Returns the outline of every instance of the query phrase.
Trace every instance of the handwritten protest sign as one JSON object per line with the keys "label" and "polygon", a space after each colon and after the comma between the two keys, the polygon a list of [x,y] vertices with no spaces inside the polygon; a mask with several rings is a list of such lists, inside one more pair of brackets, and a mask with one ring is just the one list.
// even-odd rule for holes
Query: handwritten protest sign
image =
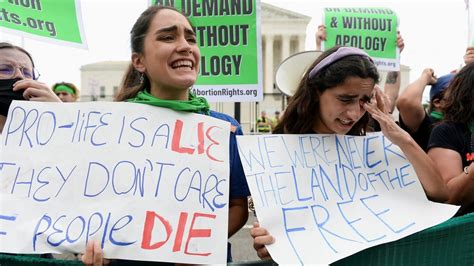
{"label": "handwritten protest sign", "polygon": [[192,90],[198,96],[203,96],[211,102],[235,102],[258,101],[263,99],[261,42],[260,27],[260,0],[244,0],[240,1],[228,0],[221,1],[209,0],[195,0],[191,1],[171,0],[152,0],[150,4],[172,6],[183,12],[192,21],[201,52],[200,69],[200,74],[197,81]]}
{"label": "handwritten protest sign", "polygon": [[79,0],[63,0],[59,1],[55,0],[1,0],[0,17],[0,27],[13,31],[18,34],[43,40],[81,48],[87,48],[82,26],[82,18]]}
{"label": "handwritten protest sign", "polygon": [[394,11],[387,8],[325,8],[324,13],[323,22],[326,27],[327,38],[324,44],[324,49],[328,49],[337,45],[357,47],[366,51],[373,59],[378,69],[389,71],[398,71],[400,67],[399,62],[399,52],[396,45],[397,35],[397,17]]}
{"label": "handwritten protest sign", "polygon": [[328,264],[369,247],[398,239],[444,221],[453,215],[459,207],[435,203],[428,201],[413,168],[398,147],[394,145],[380,133],[362,137],[335,135],[284,135],[246,136],[238,137],[239,152],[256,209],[257,216],[261,225],[269,231],[276,239],[275,243],[266,247],[277,263],[289,264]]}
{"label": "handwritten protest sign", "polygon": [[226,263],[229,180],[229,123],[202,115],[176,112],[168,109],[129,103],[78,103],[70,104],[36,103],[26,102],[13,102],[3,132],[1,143],[0,174],[1,209],[0,216],[0,252],[39,253],[65,251],[84,252],[86,240],[96,239],[100,241],[107,257],[137,260],[191,263]]}

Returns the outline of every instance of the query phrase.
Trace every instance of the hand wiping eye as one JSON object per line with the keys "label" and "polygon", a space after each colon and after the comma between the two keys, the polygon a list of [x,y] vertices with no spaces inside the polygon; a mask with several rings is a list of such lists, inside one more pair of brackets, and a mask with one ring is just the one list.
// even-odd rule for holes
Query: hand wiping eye
{"label": "hand wiping eye", "polygon": [[362,101],[365,103],[370,103],[370,102],[372,98],[372,97],[365,95],[362,97]]}

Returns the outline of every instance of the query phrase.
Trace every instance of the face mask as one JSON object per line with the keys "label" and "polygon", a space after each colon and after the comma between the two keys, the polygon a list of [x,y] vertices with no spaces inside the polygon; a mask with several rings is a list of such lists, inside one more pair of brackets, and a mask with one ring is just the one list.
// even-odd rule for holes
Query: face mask
{"label": "face mask", "polygon": [[7,116],[9,107],[10,107],[12,101],[15,100],[25,100],[23,97],[23,91],[13,91],[13,84],[22,79],[16,78],[14,79],[6,79],[0,80],[0,115]]}

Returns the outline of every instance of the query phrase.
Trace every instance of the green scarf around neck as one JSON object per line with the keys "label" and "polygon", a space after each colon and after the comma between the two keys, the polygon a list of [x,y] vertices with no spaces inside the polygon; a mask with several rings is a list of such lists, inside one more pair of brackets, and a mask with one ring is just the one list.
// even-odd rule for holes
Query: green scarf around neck
{"label": "green scarf around neck", "polygon": [[[444,114],[440,112],[434,111],[433,110],[430,114],[431,117],[438,120],[442,120],[444,118]],[[473,132],[474,134],[474,121],[472,121],[468,123],[468,128],[472,134]]]}
{"label": "green scarf around neck", "polygon": [[435,111],[431,111],[433,112],[430,112],[430,116],[435,119],[438,120],[442,120],[444,117],[443,113]]}
{"label": "green scarf around neck", "polygon": [[189,100],[163,100],[156,97],[152,95],[146,90],[142,90],[137,94],[135,98],[131,98],[127,100],[128,102],[145,104],[172,109],[172,110],[197,113],[201,113],[209,115],[210,109],[209,105],[207,101],[204,97],[197,97],[191,92],[189,92]]}

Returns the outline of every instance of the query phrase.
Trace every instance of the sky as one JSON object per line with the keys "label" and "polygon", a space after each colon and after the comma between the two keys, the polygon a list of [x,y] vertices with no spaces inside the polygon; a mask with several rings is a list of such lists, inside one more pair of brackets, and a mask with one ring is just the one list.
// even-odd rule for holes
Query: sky
{"label": "sky", "polygon": [[[429,67],[433,68],[438,77],[460,67],[463,62],[463,56],[467,45],[468,19],[464,0],[400,0],[392,1],[370,0],[361,1],[319,0],[261,0],[267,3],[312,17],[307,29],[306,50],[315,49],[314,36],[317,25],[321,24],[321,12],[323,7],[387,7],[392,9],[397,13],[399,20],[399,29],[405,41],[405,48],[401,55],[401,63],[411,68],[410,77],[411,81],[415,80],[421,73],[424,68]],[[15,34],[7,33],[0,27],[0,40],[9,41],[26,49],[32,54],[37,68],[41,74],[40,81],[50,85],[60,81],[66,81],[74,83],[80,86],[80,66],[87,64],[111,60],[130,60],[129,31],[141,12],[147,7],[148,0],[82,0],[80,3],[84,30],[88,48],[84,49],[69,47],[28,38],[22,38]]]}

